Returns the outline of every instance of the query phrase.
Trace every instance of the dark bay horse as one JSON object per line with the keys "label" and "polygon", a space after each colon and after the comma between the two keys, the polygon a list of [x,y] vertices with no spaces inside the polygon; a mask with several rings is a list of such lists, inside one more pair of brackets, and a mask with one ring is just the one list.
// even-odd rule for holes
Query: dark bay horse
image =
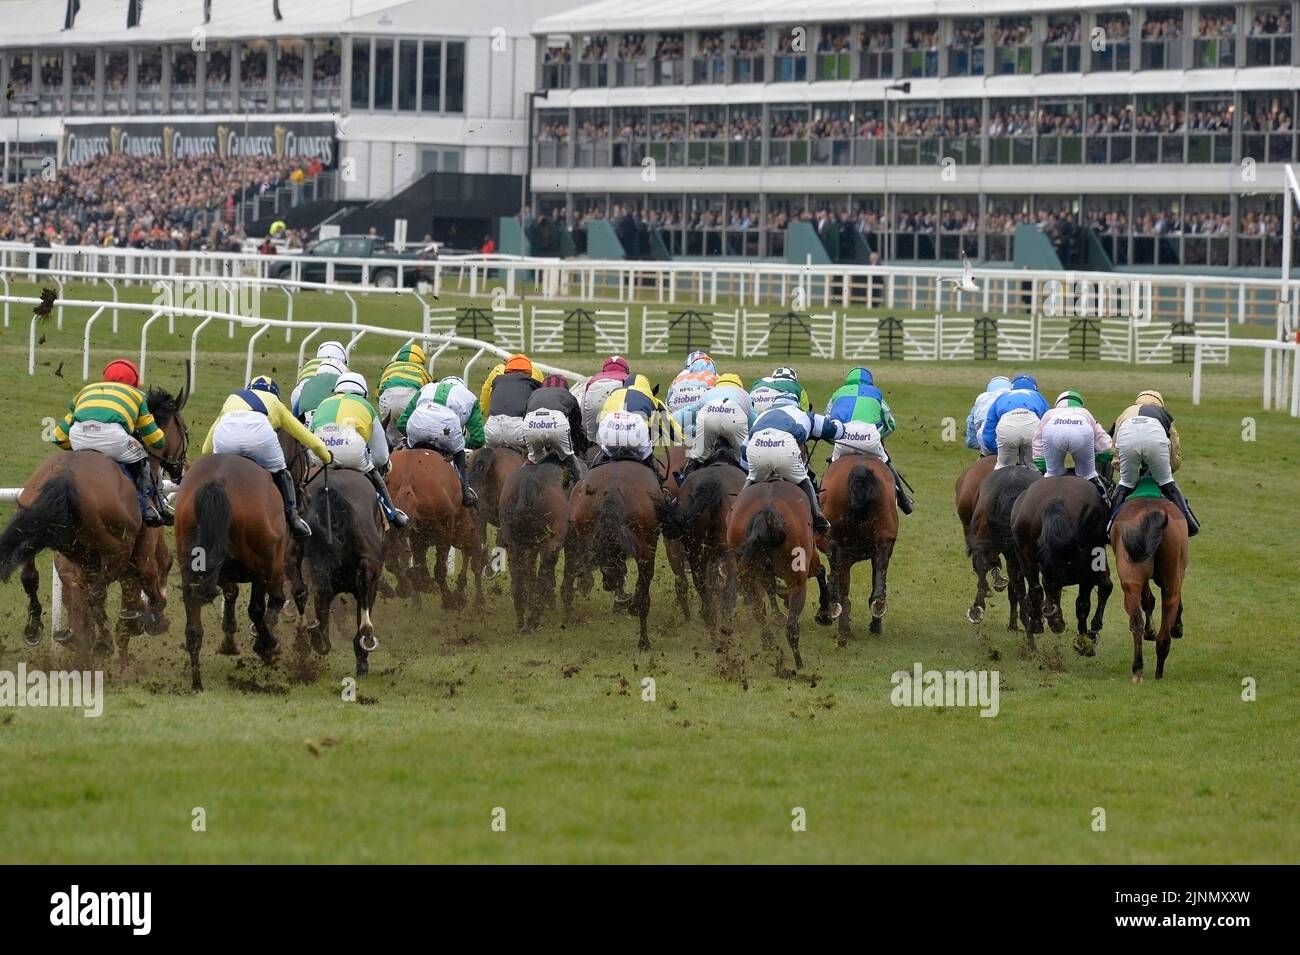
{"label": "dark bay horse", "polygon": [[280,495],[269,473],[250,460],[231,454],[210,454],[192,467],[177,496],[175,532],[186,618],[186,647],[190,657],[193,690],[203,690],[199,657],[203,639],[202,606],[224,592],[227,599],[227,615],[233,618],[233,600],[240,583],[251,583],[248,614],[256,634],[253,650],[268,664],[279,645],[271,630],[285,601],[286,545],[289,536]]}
{"label": "dark bay horse", "polygon": [[[653,576],[661,522],[668,509],[656,475],[644,464],[632,461],[613,461],[592,469],[571,491],[569,501],[569,530],[566,541],[562,600],[566,617],[571,611],[574,582],[592,569],[600,571],[604,589],[614,595],[614,609],[625,608],[639,618],[639,649],[649,650],[648,617],[650,602],[650,583]],[[636,562],[637,577],[634,595],[629,598],[624,591],[628,559]]]}
{"label": "dark bay horse", "polygon": [[745,472],[730,463],[716,463],[693,471],[677,491],[675,503],[665,519],[663,529],[670,560],[674,549],[678,550],[689,568],[701,601],[701,614],[709,634],[730,633],[737,591],[735,559],[727,544],[726,536],[729,516],[745,480]]}
{"label": "dark bay horse", "polygon": [[989,589],[987,575],[990,570],[997,573],[1001,558],[1006,558],[1009,608],[1008,630],[1016,630],[1018,616],[1025,613],[1026,579],[1017,554],[1011,524],[1011,515],[1015,502],[1025,489],[1042,477],[1036,468],[1013,466],[995,471],[980,487],[966,533],[966,547],[977,577],[977,591],[973,602],[967,613],[967,620],[977,624],[984,620],[985,602]]}
{"label": "dark bay horse", "polygon": [[772,480],[755,484],[741,491],[729,516],[726,541],[736,557],[738,579],[751,604],[764,644],[770,643],[771,635],[767,628],[767,597],[775,592],[777,580],[784,582],[787,607],[785,632],[797,670],[803,666],[799,647],[800,617],[806,598],[808,578],[815,576],[819,586],[819,608],[815,619],[822,625],[830,625],[841,609],[832,605],[825,569],[820,561],[807,498],[799,487],[781,480]]}
{"label": "dark bay horse", "polygon": [[[689,561],[680,542],[665,535],[665,551],[669,566],[674,576],[674,592],[679,607],[686,622],[692,618],[689,597],[689,582],[687,575]],[[680,486],[675,475],[684,466],[686,459],[686,448],[681,445],[659,445],[655,453],[666,470],[667,477],[664,485],[671,500],[677,501],[680,491]]]}
{"label": "dark bay horse", "polygon": [[[971,523],[980,489],[986,480],[994,473],[996,464],[996,455],[982,455],[960,473],[955,483],[955,501],[957,514],[962,526],[964,539],[968,539]],[[995,563],[991,568],[993,575],[994,588],[1000,591],[1007,585],[999,563]],[[976,573],[980,575],[980,570],[976,567]]]}
{"label": "dark bay horse", "polygon": [[306,486],[307,506],[305,517],[313,533],[303,541],[304,562],[314,599],[314,621],[300,620],[299,632],[309,638],[313,648],[322,655],[330,652],[329,629],[331,605],[336,594],[352,595],[356,603],[356,631],[353,642],[357,676],[365,675],[369,672],[368,657],[378,646],[371,615],[384,565],[384,538],[380,510],[374,488],[366,476],[358,471],[331,468],[326,476],[319,470],[310,477]]}
{"label": "dark bay horse", "polygon": [[874,634],[882,633],[882,619],[887,609],[886,594],[887,572],[899,529],[897,502],[893,476],[884,462],[866,455],[846,454],[829,465],[823,477],[820,498],[822,509],[832,529],[825,541],[830,567],[831,598],[841,605],[838,643],[845,646],[851,631],[851,602],[850,593],[852,567],[855,562],[870,560],[872,565],[872,588],[869,603],[871,618],[869,629]]}
{"label": "dark bay horse", "polygon": [[[122,589],[122,614],[115,632],[120,653],[125,660],[130,637],[165,626],[166,574],[170,564],[157,558],[163,529],[144,526],[134,485],[117,463],[97,451],[55,451],[44,460],[22,490],[17,510],[0,537],[0,580],[5,580],[21,565],[21,578],[29,603],[23,639],[32,646],[40,641],[43,609],[39,599],[39,574],[34,559],[44,549],[56,550],[67,603],[72,644],[81,652],[111,649],[106,603],[108,587],[119,582]],[[149,389],[145,398],[165,439],[161,455],[150,463],[155,483],[163,472],[178,482],[184,470],[189,437],[182,413],[187,398],[184,387],[176,397],[159,388]]]}
{"label": "dark bay horse", "polygon": [[466,479],[478,496],[478,504],[474,515],[481,530],[485,533],[487,524],[500,527],[499,504],[502,490],[509,476],[524,464],[525,456],[514,448],[485,446],[476,450],[470,455]]}
{"label": "dark bay horse", "polygon": [[506,550],[518,631],[525,632],[536,629],[539,624],[542,610],[554,604],[556,566],[563,550],[568,531],[569,493],[564,487],[565,472],[558,462],[549,458],[538,465],[526,465],[514,471],[506,481],[499,504],[501,522],[499,539]]}
{"label": "dark bay horse", "polygon": [[[398,581],[398,595],[414,595],[418,607],[422,594],[438,587],[443,609],[459,609],[465,605],[468,576],[473,572],[477,605],[483,608],[485,601],[482,587],[483,541],[473,511],[463,505],[462,490],[454,466],[437,451],[425,448],[404,448],[391,455],[391,467],[385,479],[395,505],[405,511],[411,519],[410,526],[389,537],[388,564]],[[462,552],[457,591],[450,590],[447,581],[447,558],[452,547]],[[434,550],[433,580],[431,584],[428,569],[428,551]],[[483,509],[483,494],[481,490],[479,510]]]}
{"label": "dark bay horse", "polygon": [[[1103,623],[1104,608],[1113,588],[1106,553],[1108,510],[1096,489],[1088,480],[1067,474],[1035,481],[1020,495],[1012,509],[1011,521],[1019,562],[1027,582],[1026,634],[1031,650],[1034,646],[1034,634],[1043,632],[1044,615],[1053,632],[1060,633],[1066,628],[1061,606],[1061,591],[1064,586],[1079,585],[1075,607],[1078,631],[1073,647],[1083,656],[1093,656]],[[1096,612],[1090,624],[1088,620],[1093,587],[1098,591]]]}
{"label": "dark bay horse", "polygon": [[[1171,638],[1182,637],[1182,585],[1189,558],[1189,551],[1186,519],[1176,505],[1163,498],[1130,496],[1114,519],[1111,530],[1111,540],[1134,645],[1132,681],[1139,684],[1143,676],[1143,640],[1155,640],[1157,656],[1156,679],[1163,678],[1165,661],[1171,649]],[[1161,589],[1161,611],[1159,631],[1152,628],[1155,597],[1151,586],[1153,582]]]}

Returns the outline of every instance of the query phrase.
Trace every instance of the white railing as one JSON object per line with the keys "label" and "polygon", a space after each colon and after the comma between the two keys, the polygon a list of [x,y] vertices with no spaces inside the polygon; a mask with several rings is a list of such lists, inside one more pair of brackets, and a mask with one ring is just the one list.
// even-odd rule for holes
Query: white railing
{"label": "white railing", "polygon": [[[1203,387],[1203,350],[1210,349],[1252,348],[1265,350],[1262,403],[1265,410],[1287,407],[1291,417],[1300,417],[1300,373],[1296,372],[1300,351],[1300,341],[1277,341],[1258,339],[1203,338],[1194,336],[1175,336],[1170,340],[1173,344],[1194,346],[1192,388],[1192,403],[1199,406]],[[1278,358],[1276,375],[1272,359],[1275,354]]]}

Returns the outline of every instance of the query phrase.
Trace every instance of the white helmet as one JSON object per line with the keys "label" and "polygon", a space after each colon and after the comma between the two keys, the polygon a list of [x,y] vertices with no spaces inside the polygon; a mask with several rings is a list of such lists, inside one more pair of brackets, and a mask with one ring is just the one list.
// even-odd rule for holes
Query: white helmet
{"label": "white helmet", "polygon": [[322,358],[317,368],[317,374],[330,374],[341,375],[348,371],[345,364],[333,358]]}
{"label": "white helmet", "polygon": [[327,358],[335,360],[346,368],[348,357],[346,349],[341,342],[333,340],[322,343],[316,351],[316,357],[324,359]]}
{"label": "white helmet", "polygon": [[344,393],[357,395],[363,397],[368,397],[368,388],[366,380],[361,374],[353,372],[346,372],[340,375],[333,389],[334,393]]}
{"label": "white helmet", "polygon": [[463,379],[458,376],[452,375],[442,378],[440,384],[459,385],[464,388],[465,386]]}

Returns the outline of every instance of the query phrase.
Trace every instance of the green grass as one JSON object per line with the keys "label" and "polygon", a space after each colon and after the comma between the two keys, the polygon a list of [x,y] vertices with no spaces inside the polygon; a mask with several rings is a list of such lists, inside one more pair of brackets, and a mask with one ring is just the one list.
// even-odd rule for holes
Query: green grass
{"label": "green grass", "polygon": [[[345,640],[307,676],[215,655],[218,609],[206,611],[205,694],[191,695],[175,594],[169,635],[135,639],[130,670],[110,664],[104,717],[47,709],[0,710],[0,748],[9,770],[0,781],[0,862],[722,861],[963,862],[1285,862],[1296,861],[1297,711],[1294,484],[1300,424],[1259,408],[1259,358],[1247,355],[1207,373],[1204,405],[1190,406],[1190,368],[1046,363],[1035,370],[1047,395],[1077,386],[1099,418],[1109,419],[1146,386],[1163,390],[1183,433],[1185,464],[1179,479],[1203,521],[1186,584],[1186,637],[1175,643],[1163,682],[1129,683],[1131,644],[1116,591],[1096,659],[1075,656],[1068,635],[1043,637],[1035,657],[1005,627],[1005,599],[995,595],[983,626],[964,621],[974,584],[952,506],[952,483],[971,453],[943,439],[945,417],[960,421],[993,368],[988,363],[881,363],[874,369],[901,423],[889,447],[917,491],[917,513],[904,520],[892,567],[884,635],[867,636],[864,618],[846,649],[804,615],[804,674],[783,679],[742,612],[737,652],[721,658],[696,626],[679,618],[663,560],[653,588],[650,653],[637,653],[634,619],[612,614],[606,594],[578,601],[575,620],[547,614],[541,635],[519,637],[501,580],[489,585],[489,612],[444,613],[435,602],[382,601],[375,616],[381,647],[359,689],[367,704],[342,702],[341,681],[353,672]],[[0,334],[0,378],[12,403],[0,485],[20,485],[48,451],[40,442],[41,418],[60,413],[80,382],[80,314],[69,312],[63,333],[49,324],[34,378],[26,374],[26,318]],[[972,710],[892,707],[890,674],[918,662],[935,669],[995,668],[1001,672],[1001,714],[989,720]],[[204,334],[198,393],[186,413],[196,445],[243,370],[243,331],[211,326]],[[16,579],[0,586],[0,668],[67,665],[65,653],[21,644],[22,592]],[[188,350],[184,322],[168,337],[163,320],[151,332],[150,380],[178,385]],[[97,325],[95,368],[117,350],[139,353],[138,320],[125,319],[115,340],[106,317]],[[843,374],[846,363],[795,361],[819,403]],[[297,349],[270,332],[257,368],[289,378]],[[365,304],[362,320],[416,327],[417,310]],[[365,341],[356,364],[372,376],[385,348]],[[342,318],[345,301],[320,295],[310,314]],[[726,363],[750,379],[784,359]],[[637,361],[665,384],[676,358]],[[791,808],[807,810],[807,832],[791,831]],[[192,808],[207,810],[207,832],[191,832]],[[1257,680],[1258,702],[1242,702],[1242,678]],[[656,678],[657,702],[641,701],[643,677]],[[507,810],[508,831],[492,832],[493,807]],[[1257,420],[1257,441],[1242,441],[1243,418]],[[595,357],[568,355],[560,363],[590,369]],[[1092,831],[1093,808],[1106,809],[1106,832]],[[853,590],[863,608],[867,573],[860,571]]]}

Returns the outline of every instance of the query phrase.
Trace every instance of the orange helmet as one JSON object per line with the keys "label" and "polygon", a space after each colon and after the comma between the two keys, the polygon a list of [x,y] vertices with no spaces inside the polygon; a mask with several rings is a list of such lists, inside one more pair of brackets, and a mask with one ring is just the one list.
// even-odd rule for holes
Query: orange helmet
{"label": "orange helmet", "polygon": [[103,380],[126,384],[137,388],[140,382],[138,369],[130,360],[119,358],[108,363],[105,367],[103,373]]}
{"label": "orange helmet", "polygon": [[522,354],[517,354],[510,357],[506,362],[504,368],[504,372],[508,373],[513,372],[522,372],[526,374],[531,374],[533,370],[531,360],[526,356]]}

